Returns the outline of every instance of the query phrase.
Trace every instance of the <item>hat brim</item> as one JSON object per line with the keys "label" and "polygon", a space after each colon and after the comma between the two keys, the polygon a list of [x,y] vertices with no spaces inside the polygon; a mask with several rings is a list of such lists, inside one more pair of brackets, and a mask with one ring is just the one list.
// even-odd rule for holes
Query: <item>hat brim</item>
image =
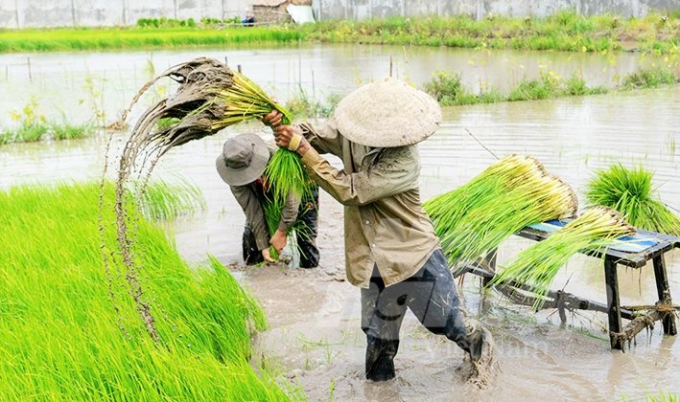
{"label": "hat brim", "polygon": [[250,163],[246,168],[240,169],[233,169],[226,165],[223,153],[218,156],[216,160],[216,166],[218,173],[224,182],[232,186],[242,186],[250,183],[261,177],[265,170],[270,158],[270,152],[265,142],[256,134],[247,133],[242,135],[249,139],[254,145],[254,152],[253,157]]}
{"label": "hat brim", "polygon": [[351,141],[363,145],[373,147],[396,147],[416,144],[428,138],[437,130],[442,120],[442,113],[440,105],[430,95],[394,78],[389,78],[367,84],[359,88],[348,95],[340,102],[334,114],[338,129],[342,135]]}

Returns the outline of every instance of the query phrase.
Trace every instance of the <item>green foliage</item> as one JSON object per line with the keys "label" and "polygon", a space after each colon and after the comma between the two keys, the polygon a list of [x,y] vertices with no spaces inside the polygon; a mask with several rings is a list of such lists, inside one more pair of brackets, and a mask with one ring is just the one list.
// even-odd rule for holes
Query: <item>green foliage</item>
{"label": "green foliage", "polygon": [[259,377],[249,363],[251,329],[263,329],[266,321],[260,308],[220,263],[213,258],[209,267],[192,269],[182,260],[161,229],[141,218],[137,220],[135,242],[137,263],[144,268],[139,279],[144,283],[145,297],[151,307],[160,339],[159,343],[151,342],[129,294],[120,257],[110,251],[115,249],[114,202],[113,185],[106,184],[101,233],[98,221],[99,186],[95,184],[75,184],[44,188],[29,186],[17,187],[0,193],[0,272],[3,278],[0,282],[0,329],[4,339],[0,354],[0,395],[7,400],[43,399],[50,400],[289,400],[263,368]]}
{"label": "green foliage", "polygon": [[94,132],[94,126],[91,124],[82,124],[78,125],[65,122],[61,124],[56,124],[54,123],[50,125],[50,129],[52,133],[55,140],[65,140],[78,139],[86,137],[92,135]]}
{"label": "green foliage", "polygon": [[45,30],[12,30],[4,32],[0,38],[0,52],[29,52],[118,49],[153,48],[207,45],[240,45],[245,44],[252,45],[264,43],[281,43],[296,42],[303,36],[299,30],[282,27],[271,27],[267,28],[255,27],[233,27],[217,30],[186,27],[176,27],[148,29],[148,27],[87,29],[68,29],[64,28]]}
{"label": "green foliage", "polygon": [[301,89],[298,95],[291,97],[286,100],[285,107],[290,113],[292,117],[299,119],[320,118],[327,118],[332,114],[340,100],[340,96],[336,94],[329,95],[325,102],[311,99],[303,89]]}
{"label": "green foliage", "polygon": [[598,171],[596,176],[587,184],[586,197],[590,205],[599,205],[611,208],[619,212],[634,226],[646,230],[680,236],[680,219],[660,201],[656,192],[652,186],[653,173],[641,167],[629,169],[620,164],[614,164],[608,169]]}
{"label": "green foliage", "polygon": [[674,84],[680,81],[680,76],[677,76],[674,72],[667,68],[655,67],[657,68],[644,69],[630,74],[623,78],[622,87],[626,89],[655,88],[664,85]]}
{"label": "green foliage", "polygon": [[540,79],[534,80],[522,80],[508,95],[504,95],[496,88],[490,88],[478,94],[474,94],[463,86],[460,75],[452,75],[442,72],[437,72],[431,81],[425,84],[424,89],[430,94],[443,106],[462,105],[482,103],[493,103],[505,101],[516,101],[535,100],[567,96],[577,96],[606,93],[607,89],[603,87],[588,87],[584,80],[578,76],[574,76],[564,81],[552,73],[541,73]]}
{"label": "green foliage", "polygon": [[651,15],[640,22],[611,15],[584,17],[572,10],[565,10],[544,18],[512,18],[497,16],[477,21],[465,15],[449,17],[409,18],[396,17],[358,21],[324,21],[314,24],[307,24],[301,28],[307,38],[330,42],[337,42],[441,46],[474,48],[484,44],[490,48],[505,48],[537,50],[584,51],[588,52],[618,50],[632,42],[640,50],[657,50],[662,53],[671,53],[680,31],[677,16],[671,14],[664,19]]}
{"label": "green foliage", "polygon": [[162,180],[150,182],[144,189],[141,195],[141,213],[148,219],[169,220],[188,215],[195,212],[201,211],[205,211],[207,205],[200,188],[185,181],[181,181],[177,183],[172,183]]}

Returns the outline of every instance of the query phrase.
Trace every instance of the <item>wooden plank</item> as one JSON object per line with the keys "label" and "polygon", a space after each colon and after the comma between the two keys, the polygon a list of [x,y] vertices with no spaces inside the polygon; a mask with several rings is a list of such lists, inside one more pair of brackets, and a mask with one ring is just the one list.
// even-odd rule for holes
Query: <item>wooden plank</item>
{"label": "wooden plank", "polygon": [[[665,263],[665,259],[663,255],[661,255],[653,259],[654,270],[659,301],[660,302],[669,306],[672,306],[672,302],[669,283]],[[664,333],[668,335],[676,335],[677,331],[676,322],[674,314],[664,314],[663,323]]]}
{"label": "wooden plank", "polygon": [[608,308],[609,327],[611,348],[614,349],[624,350],[624,341],[614,334],[621,332],[622,326],[622,320],[620,308],[620,302],[618,281],[617,268],[617,263],[610,259],[605,257],[605,278],[607,298]]}

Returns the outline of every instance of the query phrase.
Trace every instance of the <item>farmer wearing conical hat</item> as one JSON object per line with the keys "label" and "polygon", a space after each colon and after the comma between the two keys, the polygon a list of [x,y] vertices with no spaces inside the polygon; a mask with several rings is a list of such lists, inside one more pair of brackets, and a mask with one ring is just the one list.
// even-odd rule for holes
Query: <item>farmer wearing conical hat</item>
{"label": "farmer wearing conical hat", "polygon": [[[456,287],[430,220],[421,207],[419,188],[420,165],[417,145],[435,132],[441,121],[441,110],[437,102],[428,95],[400,81],[391,78],[363,86],[350,94],[340,102],[334,114],[323,127],[314,127],[308,123],[297,125],[281,125],[281,114],[274,110],[262,120],[274,128],[277,145],[299,153],[310,177],[345,207],[345,237],[346,271],[349,282],[361,288],[362,314],[362,328],[367,337],[366,379],[383,382],[395,377],[393,360],[399,347],[399,330],[407,308],[433,333],[446,336],[469,354],[476,368],[491,363],[493,356],[493,342],[490,332],[475,320],[469,319],[459,300]],[[342,158],[344,169],[334,168],[322,157],[322,153],[330,153]]]}
{"label": "farmer wearing conical hat", "polygon": [[300,268],[314,268],[318,266],[319,252],[315,242],[317,233],[318,186],[312,186],[312,198],[301,201],[291,193],[287,197],[285,206],[281,214],[281,220],[274,235],[270,237],[264,213],[264,203],[273,197],[273,190],[264,177],[265,170],[276,148],[273,144],[269,146],[257,134],[245,133],[225,141],[222,154],[217,157],[216,166],[220,177],[227,183],[246,216],[246,224],[243,235],[243,257],[246,264],[253,265],[264,261],[274,262],[268,247],[272,245],[279,253],[286,246],[288,232],[297,220],[301,223],[297,232],[297,245],[300,252]]}

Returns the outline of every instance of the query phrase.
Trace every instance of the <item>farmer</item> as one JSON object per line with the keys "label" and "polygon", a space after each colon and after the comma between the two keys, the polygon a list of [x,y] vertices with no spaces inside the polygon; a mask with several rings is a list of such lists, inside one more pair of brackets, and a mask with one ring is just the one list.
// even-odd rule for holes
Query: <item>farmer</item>
{"label": "farmer", "polygon": [[[420,166],[417,145],[435,132],[441,120],[441,109],[432,97],[392,78],[362,86],[340,102],[334,114],[324,126],[316,127],[306,123],[298,126],[281,124],[281,114],[275,110],[262,119],[274,129],[277,145],[298,152],[310,177],[333,197],[345,206],[345,252],[347,277],[350,283],[361,288],[362,328],[367,338],[365,365],[366,379],[384,382],[395,377],[394,358],[398,350],[400,327],[408,306],[425,328],[436,334],[444,335],[468,353],[478,373],[484,365],[491,367],[493,355],[493,341],[489,331],[467,316],[464,307],[460,304],[456,287],[430,220],[421,207],[418,181]],[[331,153],[341,158],[345,169],[334,168],[319,153]]]}
{"label": "farmer", "polygon": [[250,265],[262,262],[274,262],[269,249],[271,244],[279,254],[287,242],[287,232],[296,221],[300,221],[301,225],[297,232],[297,243],[300,254],[300,268],[314,268],[318,266],[319,252],[315,243],[317,231],[318,186],[312,186],[312,199],[306,199],[302,202],[290,193],[281,215],[281,220],[273,236],[270,237],[264,213],[264,203],[272,197],[273,192],[263,175],[268,163],[276,148],[272,143],[270,147],[258,135],[246,133],[227,140],[223,146],[223,151],[216,161],[217,170],[221,178],[227,183],[246,216],[246,223],[242,239],[243,256],[245,263]]}

